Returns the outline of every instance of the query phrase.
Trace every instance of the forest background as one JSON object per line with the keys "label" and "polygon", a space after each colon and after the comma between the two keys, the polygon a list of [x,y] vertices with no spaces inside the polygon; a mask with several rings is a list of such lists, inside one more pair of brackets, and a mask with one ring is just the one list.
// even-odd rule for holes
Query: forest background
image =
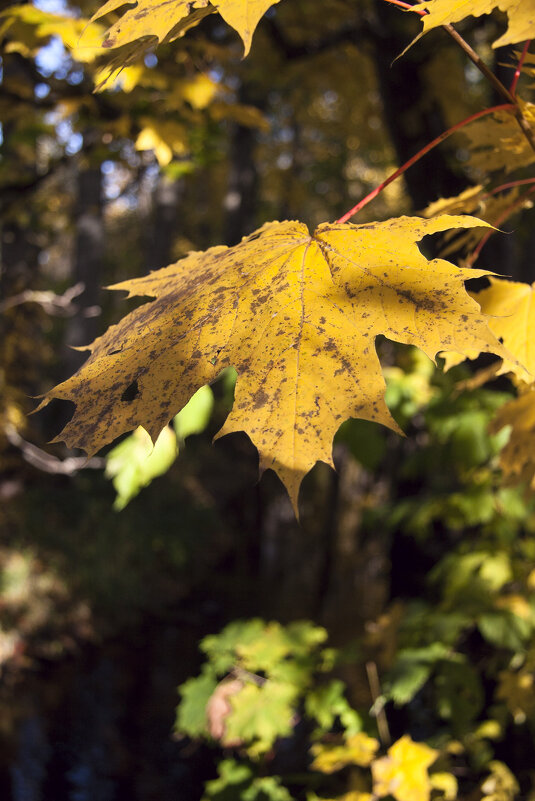
{"label": "forest background", "polygon": [[[526,449],[513,459],[507,442],[519,410],[497,412],[509,402],[532,403],[530,379],[498,374],[495,359],[477,354],[469,365],[450,355],[447,373],[415,348],[378,338],[388,406],[407,439],[372,422],[352,419],[340,428],[334,443],[335,472],[320,462],[303,481],[298,524],[286,491],[271,471],[258,480],[257,451],[243,433],[210,443],[231,408],[236,373],[227,369],[211,387],[202,389],[152,448],[141,429],[89,460],[62,444],[47,444],[72,415],[72,403],[56,401],[32,417],[33,399],[78,370],[86,356],[78,350],[139,304],[101,287],[146,274],[211,245],[234,245],[269,219],[301,219],[312,226],[341,216],[436,137],[471,116],[505,100],[443,27],[433,30],[398,57],[421,31],[420,17],[381,0],[282,0],[261,18],[245,60],[241,38],[216,13],[207,16],[177,41],[138,40],[115,50],[100,47],[107,27],[101,19],[88,24],[96,5],[42,0],[33,4],[2,4],[0,200],[0,588],[0,792],[2,799],[201,799],[260,801],[483,799],[534,799],[535,550],[531,455],[535,420],[517,432]],[[531,212],[533,147],[510,113],[496,112],[456,133],[415,163],[359,212],[359,224],[404,215],[473,214],[509,233],[453,232],[424,241],[423,252],[530,283],[535,243]],[[523,40],[492,48],[508,25],[503,13],[461,20],[457,28],[530,117],[534,60]],[[488,279],[477,279],[470,291],[485,291]],[[124,13],[111,8],[110,25]]]}

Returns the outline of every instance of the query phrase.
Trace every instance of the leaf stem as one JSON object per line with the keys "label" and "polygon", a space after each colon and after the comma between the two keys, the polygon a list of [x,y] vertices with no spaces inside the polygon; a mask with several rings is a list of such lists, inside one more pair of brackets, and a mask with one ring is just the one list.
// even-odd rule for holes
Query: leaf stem
{"label": "leaf stem", "polygon": [[410,167],[419,160],[431,150],[451,135],[470,123],[486,115],[499,111],[512,111],[514,114],[515,104],[508,103],[492,107],[476,113],[457,123],[430,142],[419,151],[360,201],[356,205],[340,218],[335,223],[345,223],[372,200],[387,186],[406,171]]}
{"label": "leaf stem", "polygon": [[516,90],[521,71],[531,43],[531,38],[525,42],[523,50],[521,55],[510,87],[510,91],[511,95],[516,96]]}
{"label": "leaf stem", "polygon": [[425,10],[419,10],[415,8],[410,4],[401,0],[385,0],[385,1],[402,8],[406,10],[410,10],[420,15],[421,16],[425,16],[428,12]]}
{"label": "leaf stem", "polygon": [[[519,198],[513,203],[505,209],[502,213],[492,224],[496,228],[510,216],[515,211],[523,205],[527,198],[535,192],[535,185],[528,190]],[[493,230],[489,230],[483,237],[467,261],[468,266],[473,266],[479,256],[482,249],[491,236],[496,232]]]}
{"label": "leaf stem", "polygon": [[505,191],[514,187],[527,185],[535,183],[535,178],[527,178],[525,179],[515,180],[498,186],[492,189],[488,192],[481,196],[483,199],[494,195],[501,191]]}

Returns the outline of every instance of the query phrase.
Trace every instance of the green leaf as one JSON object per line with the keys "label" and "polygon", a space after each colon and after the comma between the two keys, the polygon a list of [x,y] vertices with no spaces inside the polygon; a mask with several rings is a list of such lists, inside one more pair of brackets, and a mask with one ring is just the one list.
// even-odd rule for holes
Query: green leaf
{"label": "green leaf", "polygon": [[108,454],[106,465],[105,474],[108,478],[112,478],[117,495],[113,508],[120,512],[139,492],[142,488],[148,486],[154,478],[163,474],[168,470],[175,460],[178,454],[178,447],[175,434],[170,427],[166,426],[162,431],[153,446],[150,436],[142,427],[138,427],[131,435],[127,437]]}
{"label": "green leaf", "polygon": [[230,699],[232,711],[227,718],[226,737],[229,741],[241,739],[250,744],[248,751],[252,755],[258,755],[269,750],[277,738],[290,735],[293,727],[294,707],[299,694],[298,689],[288,684],[268,681],[262,686],[248,684],[238,693]]}
{"label": "green leaf", "polygon": [[526,643],[532,632],[532,627],[529,621],[523,619],[507,610],[496,612],[491,612],[481,615],[478,619],[477,623],[482,636],[490,643],[500,648],[506,648],[515,651],[521,651],[525,648]]}
{"label": "green leaf", "polygon": [[180,686],[181,700],[177,708],[177,716],[174,730],[181,734],[185,734],[194,737],[207,734],[206,707],[217,685],[217,678],[210,667],[204,666],[203,671],[200,676],[188,680]]}
{"label": "green leaf", "polygon": [[178,414],[174,418],[173,423],[177,438],[182,442],[190,435],[202,433],[208,425],[212,412],[214,404],[214,398],[212,388],[208,385],[204,385],[192,396],[190,400]]}
{"label": "green leaf", "polygon": [[337,718],[341,720],[347,735],[357,734],[362,728],[362,720],[356,711],[352,709],[345,695],[345,685],[342,681],[335,679],[325,685],[317,687],[308,692],[305,697],[305,710],[307,715],[316,720],[319,726],[319,733],[323,733],[332,729]]}
{"label": "green leaf", "polygon": [[263,777],[255,779],[250,786],[241,795],[241,801],[292,801],[292,797],[287,788],[282,785],[279,777],[272,776],[270,777]]}
{"label": "green leaf", "polygon": [[219,775],[218,778],[207,782],[205,786],[206,795],[203,797],[203,801],[207,799],[214,799],[214,801],[235,801],[243,797],[242,793],[250,783],[254,775],[252,770],[248,765],[229,759],[219,763],[218,768]]}

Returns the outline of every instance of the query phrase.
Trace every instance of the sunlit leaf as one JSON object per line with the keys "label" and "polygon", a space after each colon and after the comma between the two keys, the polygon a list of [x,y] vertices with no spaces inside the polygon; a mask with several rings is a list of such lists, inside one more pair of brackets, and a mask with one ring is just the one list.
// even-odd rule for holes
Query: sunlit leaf
{"label": "sunlit leaf", "polygon": [[425,0],[414,7],[428,12],[422,19],[424,33],[440,25],[455,23],[469,16],[479,16],[492,13],[495,8],[507,13],[508,25],[507,32],[493,43],[493,47],[501,47],[535,37],[535,0],[469,0]]}
{"label": "sunlit leaf", "polygon": [[415,743],[408,735],[404,735],[388,749],[387,756],[376,760],[372,763],[373,791],[379,797],[390,795],[398,801],[429,801],[432,787],[428,773],[428,769],[438,757],[438,751],[422,743]]}
{"label": "sunlit leaf", "polygon": [[218,436],[244,430],[259,450],[261,471],[271,467],[285,484],[295,508],[302,478],[319,459],[332,465],[332,441],[338,427],[348,416],[375,421],[399,431],[384,402],[385,385],[373,341],[380,334],[418,347],[431,358],[444,349],[463,351],[475,347],[509,358],[464,288],[464,280],[484,274],[480,271],[460,269],[438,258],[429,263],[415,244],[422,236],[455,227],[470,227],[482,224],[474,218],[444,216],[432,219],[402,218],[367,225],[323,224],[311,236],[303,223],[269,223],[233,248],[218,247],[196,254],[146,277],[116,285],[133,296],[147,295],[157,299],[136,309],[90,346],[91,355],[77,374],[48,393],[43,405],[54,397],[75,401],[76,412],[58,439],[92,453],[120,434],[142,424],[154,438],[200,386],[212,382],[224,367],[234,366],[238,374],[234,407]]}

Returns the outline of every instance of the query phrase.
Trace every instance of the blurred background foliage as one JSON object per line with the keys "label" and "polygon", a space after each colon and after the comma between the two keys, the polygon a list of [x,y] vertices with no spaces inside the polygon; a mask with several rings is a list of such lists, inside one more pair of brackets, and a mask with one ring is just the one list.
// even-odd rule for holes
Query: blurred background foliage
{"label": "blurred background foliage", "polygon": [[[151,448],[141,428],[91,462],[48,442],[71,414],[60,402],[29,418],[36,396],[70,374],[84,358],[69,346],[86,345],[131,304],[100,287],[162,267],[193,249],[237,241],[267,219],[298,218],[311,224],[336,218],[435,135],[492,100],[489,89],[439,30],[390,64],[418,31],[418,21],[378,0],[285,0],[262,19],[245,62],[237,36],[212,15],[188,35],[188,44],[163,45],[94,91],[108,73],[95,50],[103,25],[80,35],[96,6],[90,2],[37,1],[1,7],[0,158],[0,797],[16,801],[150,799],[276,801],[329,799],[418,801],[433,798],[497,801],[535,798],[533,755],[535,715],[535,521],[533,496],[503,482],[498,461],[509,432],[489,433],[490,420],[516,389],[504,376],[482,386],[477,378],[485,360],[443,372],[417,351],[380,340],[389,408],[409,436],[405,440],[368,422],[347,421],[335,438],[336,475],[320,463],[303,483],[301,527],[296,522],[283,489],[269,472],[258,484],[256,452],[240,434],[210,444],[231,406],[235,375],[228,371],[211,387],[200,390]],[[481,180],[459,135],[388,188],[361,215],[360,222],[415,211]],[[528,210],[517,208],[514,236],[492,238],[477,264],[530,281],[535,242]],[[506,80],[510,53],[489,50],[500,21],[488,16],[464,31]]]}

